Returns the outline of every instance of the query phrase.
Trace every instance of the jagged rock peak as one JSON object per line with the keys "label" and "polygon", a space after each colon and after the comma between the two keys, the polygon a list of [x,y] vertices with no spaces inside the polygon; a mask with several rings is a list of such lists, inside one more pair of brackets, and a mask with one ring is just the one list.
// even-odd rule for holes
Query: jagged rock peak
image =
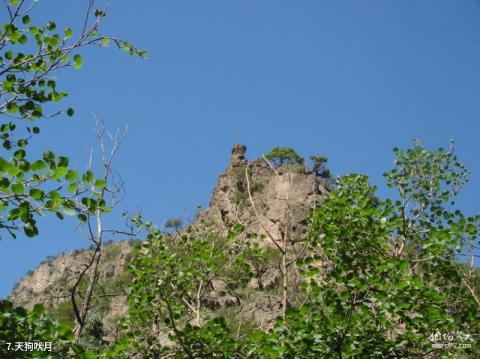
{"label": "jagged rock peak", "polygon": [[[241,238],[267,236],[265,228],[279,238],[287,220],[289,224],[289,240],[293,242],[301,241],[304,237],[306,230],[306,219],[312,206],[323,201],[325,194],[323,186],[319,184],[314,173],[308,170],[302,165],[284,165],[273,170],[265,159],[261,158],[248,162],[245,157],[247,146],[240,144],[235,144],[232,149],[230,159],[227,170],[219,176],[207,209],[202,214],[202,219],[209,223],[215,223],[215,229],[224,236],[233,225],[240,224],[244,225],[244,232]],[[248,193],[247,174],[249,179],[250,193]],[[264,244],[272,244],[267,239]],[[252,201],[256,207],[256,212],[252,205]],[[262,226],[258,221],[261,216]]]}
{"label": "jagged rock peak", "polygon": [[235,144],[232,149],[231,152],[231,156],[229,164],[229,168],[238,167],[244,166],[248,164],[248,162],[245,157],[245,155],[247,148],[245,145],[241,144]]}

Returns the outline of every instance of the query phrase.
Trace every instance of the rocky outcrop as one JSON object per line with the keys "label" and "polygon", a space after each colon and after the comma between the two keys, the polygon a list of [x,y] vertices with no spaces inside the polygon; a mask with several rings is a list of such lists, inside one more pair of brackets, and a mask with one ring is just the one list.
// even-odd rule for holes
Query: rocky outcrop
{"label": "rocky outcrop", "polygon": [[[213,280],[210,285],[206,306],[213,312],[217,310],[239,310],[238,318],[255,321],[262,328],[269,328],[281,311],[281,301],[274,291],[281,281],[281,276],[276,261],[278,257],[272,238],[278,241],[286,238],[292,248],[304,238],[308,213],[314,205],[322,202],[326,195],[326,189],[318,183],[316,176],[303,165],[285,165],[274,168],[263,157],[249,163],[245,156],[247,149],[245,145],[237,144],[232,148],[230,161],[225,172],[220,175],[212,194],[208,208],[200,214],[193,225],[197,229],[216,232],[221,235],[226,235],[234,226],[241,224],[244,229],[238,240],[249,240],[253,238],[266,250],[271,250],[273,260],[255,269],[255,277],[242,289],[244,298],[240,298],[238,288],[233,290],[222,280]],[[10,299],[17,305],[32,308],[35,303],[41,303],[53,310],[64,305],[68,307],[69,291],[91,254],[90,250],[66,253],[43,262],[31,274],[24,277],[12,293]],[[133,246],[127,241],[111,244],[105,247],[99,270],[100,274],[99,282],[103,290],[113,295],[109,298],[108,305],[97,303],[98,311],[106,328],[113,328],[117,318],[126,312],[127,308],[125,290],[129,285],[131,278],[126,269],[133,256]],[[291,281],[296,281],[294,272]]]}
{"label": "rocky outcrop", "polygon": [[241,144],[235,144],[232,149],[231,154],[231,158],[228,167],[230,170],[237,167],[242,167],[248,164],[248,162],[245,157],[245,154],[247,149],[245,145]]}
{"label": "rocky outcrop", "polygon": [[[285,165],[274,169],[263,157],[249,163],[245,158],[246,146],[238,144],[232,148],[232,155],[226,171],[220,175],[212,195],[208,208],[201,216],[202,218],[216,223],[225,231],[237,224],[245,225],[245,236],[263,236],[267,238],[264,244],[269,245],[268,235],[281,239],[283,235],[289,235],[289,241],[298,241],[302,240],[306,230],[306,218],[314,204],[322,202],[327,190],[319,184],[314,173],[308,170],[302,165]],[[287,227],[288,233],[284,234]]]}
{"label": "rocky outcrop", "polygon": [[[37,303],[41,303],[53,313],[60,307],[64,307],[64,312],[62,318],[66,321],[73,320],[73,314],[70,301],[70,291],[84,266],[91,259],[92,250],[76,250],[71,252],[61,254],[56,257],[52,257],[45,260],[33,271],[24,277],[12,292],[9,299],[18,306],[22,306],[30,309]],[[97,314],[101,316],[104,325],[107,329],[113,327],[117,318],[126,313],[127,308],[126,301],[126,293],[130,280],[130,276],[126,270],[133,257],[133,246],[131,242],[122,241],[106,245],[99,266],[99,276],[98,280],[103,290],[108,296],[108,301],[97,302]]]}

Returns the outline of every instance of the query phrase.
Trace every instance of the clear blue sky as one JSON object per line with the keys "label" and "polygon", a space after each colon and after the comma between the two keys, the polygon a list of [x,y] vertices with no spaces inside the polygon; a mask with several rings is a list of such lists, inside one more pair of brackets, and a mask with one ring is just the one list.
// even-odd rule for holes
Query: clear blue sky
{"label": "clear blue sky", "polygon": [[[118,156],[117,168],[126,180],[126,197],[111,220],[114,224],[120,211],[142,209],[145,216],[160,224],[167,218],[192,215],[197,204],[206,206],[218,175],[226,166],[232,144],[239,142],[246,144],[251,159],[277,145],[294,147],[301,155],[324,154],[334,174],[357,172],[368,174],[385,194],[382,174],[393,162],[392,147],[409,147],[413,138],[419,138],[430,148],[447,146],[450,139],[455,139],[457,154],[472,171],[471,182],[459,200],[459,207],[468,214],[480,213],[480,39],[480,2],[472,0],[338,1],[279,1],[208,1],[110,0],[109,15],[105,22],[104,32],[126,38],[150,52],[147,61],[133,58],[112,49],[85,51],[85,65],[82,70],[59,74],[59,81],[71,93],[64,106],[75,106],[76,114],[73,119],[59,118],[43,124],[41,136],[31,145],[41,149],[48,148],[71,157],[73,164],[84,167],[87,148],[94,143],[92,112],[100,113],[110,128],[129,121],[131,130]],[[46,257],[87,245],[86,240],[75,229],[75,223],[42,219],[39,238],[31,239],[21,237],[15,241],[4,235],[0,245],[0,297],[7,295],[14,283]],[[80,25],[84,1],[41,0],[31,18],[56,20],[60,26]]]}

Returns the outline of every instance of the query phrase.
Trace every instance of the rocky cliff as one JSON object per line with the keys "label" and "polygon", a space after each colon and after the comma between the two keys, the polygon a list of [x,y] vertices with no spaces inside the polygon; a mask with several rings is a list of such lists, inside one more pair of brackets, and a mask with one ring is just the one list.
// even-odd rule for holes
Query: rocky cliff
{"label": "rocky cliff", "polygon": [[[246,149],[244,145],[238,144],[233,146],[231,158],[226,171],[220,175],[214,190],[207,210],[200,217],[215,221],[222,228],[227,229],[238,223],[245,226],[245,236],[254,235],[262,235],[268,238],[268,233],[275,238],[282,238],[282,232],[288,224],[290,241],[298,241],[302,239],[306,229],[306,220],[309,211],[314,204],[322,201],[327,192],[325,188],[319,184],[314,173],[306,169],[305,165],[295,164],[287,164],[274,169],[263,157],[249,163],[245,157]],[[267,239],[265,245],[270,244]]]}
{"label": "rocky cliff", "polygon": [[[51,257],[41,262],[37,268],[29,273],[21,279],[12,292],[9,299],[17,305],[30,309],[37,303],[43,304],[54,317],[63,323],[72,324],[74,319],[72,305],[70,299],[70,291],[82,270],[91,257],[92,250],[84,249],[60,254],[55,257]],[[94,311],[96,316],[101,318],[106,331],[111,333],[115,330],[117,318],[126,313],[127,305],[126,296],[131,277],[126,269],[133,257],[133,247],[134,241],[121,241],[106,245],[99,265],[98,296],[94,301]],[[85,283],[79,283],[79,289],[84,290]],[[107,297],[99,298],[102,293],[108,293]]]}
{"label": "rocky cliff", "polygon": [[[238,302],[238,294],[231,294],[223,281],[214,281],[211,285],[211,307],[225,315],[240,316],[268,328],[281,309],[281,303],[276,290],[280,275],[273,240],[279,240],[288,236],[288,241],[293,246],[305,236],[307,214],[314,204],[321,202],[326,194],[325,188],[319,184],[315,175],[301,164],[288,164],[275,168],[263,157],[249,163],[245,157],[246,149],[245,145],[235,145],[232,150],[231,158],[226,171],[219,176],[210,201],[208,208],[199,214],[193,226],[200,229],[208,223],[208,229],[224,235],[237,224],[241,224],[244,229],[240,239],[259,238],[264,249],[271,252],[270,260],[259,268],[254,278],[243,291],[244,304],[239,315],[237,306]],[[13,291],[10,298],[16,304],[30,308],[36,303],[43,303],[55,317],[62,321],[73,323],[73,314],[68,293],[91,253],[89,250],[66,253],[43,262],[33,271],[24,277]],[[116,319],[126,312],[126,291],[132,276],[125,270],[133,257],[133,246],[128,240],[111,244],[105,247],[100,266],[99,291],[109,295],[95,301],[93,311],[100,318],[109,335],[114,335]]]}

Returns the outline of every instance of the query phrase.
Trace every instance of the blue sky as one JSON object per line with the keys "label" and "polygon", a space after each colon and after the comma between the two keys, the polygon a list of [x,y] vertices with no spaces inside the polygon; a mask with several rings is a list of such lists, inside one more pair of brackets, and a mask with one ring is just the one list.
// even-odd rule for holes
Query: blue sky
{"label": "blue sky", "polygon": [[[332,1],[209,1],[109,0],[109,15],[104,22],[104,32],[128,39],[149,51],[149,58],[140,61],[112,48],[84,50],[85,64],[81,70],[58,73],[59,83],[71,94],[63,105],[75,107],[76,113],[73,119],[59,118],[42,123],[42,134],[31,144],[40,150],[47,148],[70,157],[73,164],[85,168],[87,150],[95,141],[92,113],[98,113],[110,128],[129,122],[129,133],[118,155],[116,166],[126,182],[126,197],[109,221],[116,226],[119,212],[142,210],[145,216],[160,224],[168,218],[191,216],[197,205],[206,206],[218,175],[226,166],[232,144],[239,142],[248,146],[248,158],[252,159],[278,145],[293,147],[305,157],[316,154],[327,155],[333,173],[337,175],[353,172],[367,173],[386,195],[382,175],[393,163],[392,147],[408,147],[414,138],[420,138],[428,148],[447,147],[449,139],[455,139],[457,154],[472,172],[470,184],[459,198],[458,206],[468,214],[480,213],[480,143],[478,139],[480,131],[480,2],[472,0]],[[72,221],[40,220],[40,237],[11,239],[4,235],[0,243],[0,297],[7,295],[15,282],[46,257],[88,245]],[[41,0],[31,17],[33,21],[53,19],[61,26],[79,27],[86,1]]]}

